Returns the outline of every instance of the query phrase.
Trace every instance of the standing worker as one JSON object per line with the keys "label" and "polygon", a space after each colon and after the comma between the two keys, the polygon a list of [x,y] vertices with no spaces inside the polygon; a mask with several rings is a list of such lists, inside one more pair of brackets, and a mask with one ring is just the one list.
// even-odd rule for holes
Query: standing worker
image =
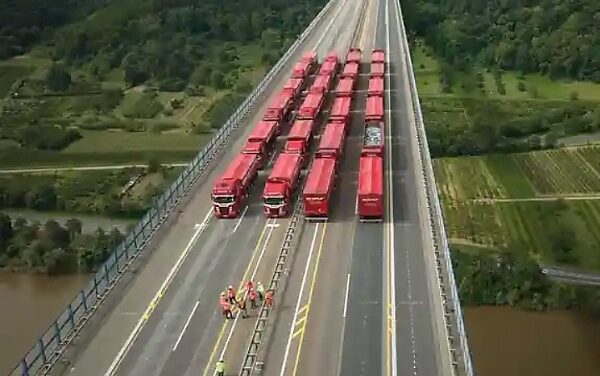
{"label": "standing worker", "polygon": [[241,315],[242,315],[243,320],[244,319],[248,317],[246,306],[246,301],[245,299],[241,299],[237,304]]}
{"label": "standing worker", "polygon": [[271,308],[273,306],[274,302],[274,291],[270,289],[266,292],[265,298],[265,302],[267,307]]}
{"label": "standing worker", "polygon": [[223,314],[224,315],[226,319],[233,319],[233,314],[231,308],[231,304],[229,301],[225,300],[221,302],[221,306]]}
{"label": "standing worker", "polygon": [[248,293],[249,295],[250,291],[254,290],[254,284],[252,280],[248,280],[245,285],[247,295]]}
{"label": "standing worker", "polygon": [[265,291],[263,284],[260,282],[258,282],[256,290],[258,294],[259,298],[262,301],[264,299]]}
{"label": "standing worker", "polygon": [[216,363],[216,365],[215,369],[217,376],[224,376],[225,372],[225,364],[222,358]]}
{"label": "standing worker", "polygon": [[236,294],[235,290],[234,290],[233,286],[229,286],[227,290],[227,296],[231,304],[233,304],[237,303]]}
{"label": "standing worker", "polygon": [[256,304],[257,294],[255,290],[251,290],[249,293],[249,299],[251,303],[251,309],[255,309],[256,308]]}

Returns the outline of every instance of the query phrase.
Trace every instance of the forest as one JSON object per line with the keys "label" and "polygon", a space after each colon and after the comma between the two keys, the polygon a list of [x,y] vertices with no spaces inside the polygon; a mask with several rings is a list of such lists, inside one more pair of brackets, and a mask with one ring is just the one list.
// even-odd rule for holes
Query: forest
{"label": "forest", "polygon": [[63,226],[56,221],[50,220],[43,224],[36,221],[28,222],[22,218],[12,218],[5,214],[0,212],[0,268],[7,268],[13,270],[24,269],[52,274],[72,273],[76,272],[83,273],[91,272],[106,259],[112,249],[124,240],[124,235],[116,228],[107,233],[99,227],[93,234],[82,233],[82,223],[76,219],[69,219]]}
{"label": "forest", "polygon": [[497,67],[501,69],[547,74],[552,78],[568,78],[600,82],[600,2],[593,0],[564,1],[559,0],[412,0],[403,2],[408,26],[416,36],[422,37],[438,56],[442,57],[450,64],[461,69],[480,64]]}
{"label": "forest", "polygon": [[593,315],[600,315],[600,290],[593,286],[577,286],[554,283],[542,274],[537,262],[527,255],[518,253],[486,253],[476,254],[453,249],[452,256],[457,285],[462,303],[466,305],[505,305],[516,306],[523,309],[540,311],[554,309],[578,309]]}

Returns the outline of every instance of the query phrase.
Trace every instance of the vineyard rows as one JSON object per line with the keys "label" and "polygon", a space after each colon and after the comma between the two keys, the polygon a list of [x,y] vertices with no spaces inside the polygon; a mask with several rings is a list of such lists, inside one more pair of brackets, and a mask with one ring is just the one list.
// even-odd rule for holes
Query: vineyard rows
{"label": "vineyard rows", "polygon": [[587,194],[600,192],[600,147],[587,147],[576,149],[564,149],[541,151],[531,153],[517,154],[513,156],[533,186],[536,192],[541,195],[562,194]]}

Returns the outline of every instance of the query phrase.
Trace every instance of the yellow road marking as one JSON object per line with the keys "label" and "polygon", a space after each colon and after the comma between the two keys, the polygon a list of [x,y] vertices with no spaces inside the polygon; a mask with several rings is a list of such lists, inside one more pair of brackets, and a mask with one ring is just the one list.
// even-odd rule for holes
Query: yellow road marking
{"label": "yellow road marking", "polygon": [[[269,220],[267,220],[264,226],[254,249],[250,260],[243,275],[242,279],[238,288],[238,290],[243,288],[255,257],[259,249],[269,224]],[[229,323],[229,320],[225,320],[219,332],[219,334],[212,350],[208,361],[203,372],[203,376],[206,376],[212,367],[213,359],[219,347],[224,334],[226,328]]]}
{"label": "yellow road marking", "polygon": [[310,306],[312,299],[314,289],[316,280],[318,273],[319,263],[323,247],[324,241],[325,236],[328,223],[325,223],[323,227],[320,241],[317,255],[315,267],[313,271],[308,299],[306,306],[306,319],[303,326],[299,343],[297,353],[293,370],[292,375],[294,376],[296,375],[302,348],[303,344],[305,331],[304,329],[307,324],[310,311]]}
{"label": "yellow road marking", "polygon": [[304,326],[303,326],[295,332],[294,333],[292,336],[292,338],[294,338],[304,332]]}

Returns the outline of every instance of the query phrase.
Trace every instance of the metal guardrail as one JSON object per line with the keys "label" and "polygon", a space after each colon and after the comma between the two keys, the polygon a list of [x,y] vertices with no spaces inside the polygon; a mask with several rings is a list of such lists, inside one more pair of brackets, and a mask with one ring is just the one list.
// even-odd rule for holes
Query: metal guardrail
{"label": "metal guardrail", "polygon": [[196,180],[207,171],[215,157],[227,143],[231,135],[238,129],[246,115],[254,109],[269,85],[330,7],[334,0],[330,0],[272,68],[201,151],[193,159],[170,187],[156,200],[155,204],[126,236],[123,242],[116,247],[88,284],[74,298],[12,370],[8,376],[26,376],[47,372],[60,357],[68,345],[85,324],[130,265],[142,251],[152,237],[170,214],[190,191]]}
{"label": "metal guardrail", "polygon": [[[404,37],[400,39],[406,52],[406,62],[409,73],[409,79],[413,108],[416,118],[417,137],[420,151],[419,155],[423,163],[424,184],[427,189],[426,193],[434,235],[434,241],[437,266],[441,271],[445,271],[445,279],[440,275],[440,282],[444,291],[444,285],[450,289],[450,296],[444,299],[444,314],[449,318],[454,317],[457,330],[457,336],[458,342],[456,347],[460,349],[459,354],[452,350],[455,366],[460,366],[465,374],[470,376],[474,374],[467,338],[464,327],[464,322],[452,266],[450,252],[444,222],[443,213],[441,207],[425,130],[412,62],[410,56],[406,31],[401,10],[400,13],[400,22]],[[451,344],[454,338],[450,338]]]}

